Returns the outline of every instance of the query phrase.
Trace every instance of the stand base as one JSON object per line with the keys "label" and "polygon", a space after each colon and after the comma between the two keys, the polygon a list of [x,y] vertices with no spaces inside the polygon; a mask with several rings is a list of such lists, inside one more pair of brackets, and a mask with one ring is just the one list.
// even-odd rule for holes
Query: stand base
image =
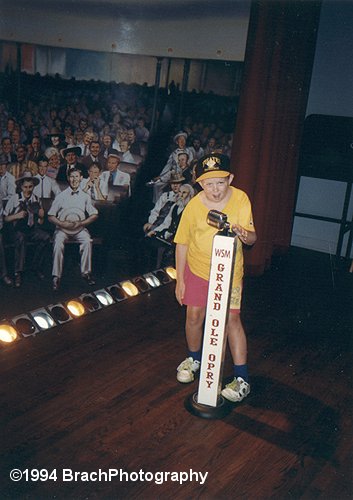
{"label": "stand base", "polygon": [[198,392],[192,394],[185,399],[185,408],[192,414],[201,418],[210,419],[220,419],[224,417],[230,413],[233,407],[230,402],[228,402],[221,394],[219,397],[218,403],[216,407],[209,406],[204,404],[198,403],[197,398]]}

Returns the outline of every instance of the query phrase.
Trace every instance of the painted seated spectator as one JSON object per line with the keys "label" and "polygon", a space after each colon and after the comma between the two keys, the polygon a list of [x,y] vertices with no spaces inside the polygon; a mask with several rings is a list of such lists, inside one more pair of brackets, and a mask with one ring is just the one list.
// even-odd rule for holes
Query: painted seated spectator
{"label": "painted seated spectator", "polygon": [[98,108],[96,108],[93,113],[92,122],[92,124],[94,128],[96,131],[100,131],[103,127],[105,125],[105,121],[103,118],[102,114],[102,110]]}
{"label": "painted seated spectator", "polygon": [[[45,149],[47,142],[47,138],[50,132],[50,130],[47,124],[42,120],[41,120],[39,128],[39,136],[44,149]],[[33,137],[32,133],[33,129],[34,128],[30,128],[28,132],[28,136],[30,131],[31,134],[31,140]]]}
{"label": "painted seated spectator", "polygon": [[178,225],[182,212],[187,204],[194,195],[194,190],[192,186],[188,184],[182,184],[179,190],[178,197],[174,203],[170,208],[168,213],[160,225],[154,227],[146,236],[155,236],[162,240],[171,243],[173,242],[173,238],[176,232]]}
{"label": "painted seated spectator", "polygon": [[64,138],[65,142],[68,146],[72,145],[71,146],[75,145],[74,127],[68,123],[65,123],[64,126]]}
{"label": "painted seated spectator", "polygon": [[193,159],[197,159],[198,160],[203,156],[205,155],[204,149],[201,146],[201,142],[200,138],[196,137],[195,136],[192,140],[192,145],[190,148],[190,149],[192,153]]}
{"label": "painted seated spectator", "polygon": [[92,163],[88,170],[89,177],[86,179],[82,179],[81,188],[85,193],[89,194],[93,202],[98,201],[103,201],[107,200],[108,196],[108,180],[106,176],[102,176],[102,171],[101,166],[97,163]]}
{"label": "painted seated spectator", "polygon": [[19,126],[16,126],[12,132],[10,137],[11,139],[12,148],[12,152],[16,154],[17,147],[21,144],[21,134]]}
{"label": "painted seated spectator", "polygon": [[2,132],[1,137],[4,138],[11,138],[11,135],[13,131],[18,125],[16,122],[15,118],[11,117],[8,117],[6,123],[6,127],[4,131]]}
{"label": "painted seated spectator", "polygon": [[176,147],[169,157],[166,164],[159,175],[153,179],[154,183],[153,188],[153,201],[156,203],[164,189],[168,183],[171,175],[171,172],[177,168],[178,164],[178,155],[181,153],[186,153],[188,156],[188,160],[190,163],[193,159],[191,149],[186,146],[187,134],[184,132],[180,132],[174,136],[174,142]]}
{"label": "painted seated spectator", "polygon": [[157,227],[164,221],[170,210],[179,197],[179,193],[181,185],[186,179],[178,174],[173,174],[169,180],[169,190],[165,192],[161,195],[151,211],[149,215],[147,223],[144,224],[143,229],[146,236]]}
{"label": "painted seated spectator", "polygon": [[38,160],[38,173],[34,177],[40,182],[34,187],[33,191],[34,195],[41,199],[46,199],[55,198],[61,191],[61,190],[56,180],[51,177],[47,175],[49,163],[48,158],[43,154]]}
{"label": "painted seated spectator", "polygon": [[141,143],[137,140],[134,128],[131,127],[127,129],[127,139],[129,143],[129,147],[131,154],[142,156],[144,155],[144,150],[141,146]]}
{"label": "painted seated spectator", "polygon": [[198,161],[197,159],[194,159],[189,166],[189,171],[191,175],[191,181],[188,183],[191,184],[194,190],[194,194],[196,194],[202,190],[202,189],[199,183],[196,182],[196,169]]}
{"label": "painted seated spectator", "polygon": [[136,140],[140,142],[148,142],[149,137],[150,133],[148,129],[146,128],[145,124],[145,120],[144,118],[140,116],[137,120],[137,125],[135,129]]}
{"label": "painted seated spectator", "polygon": [[63,269],[64,259],[64,249],[66,240],[72,240],[78,242],[80,246],[81,262],[81,276],[88,285],[94,285],[95,281],[92,276],[92,239],[87,227],[95,221],[98,217],[98,212],[94,205],[90,196],[81,189],[81,183],[83,179],[81,171],[77,169],[72,169],[69,173],[68,181],[69,186],[55,198],[48,212],[49,221],[53,223],[56,227],[54,235],[53,253],[52,284],[53,291],[57,291],[60,287],[60,283]]}
{"label": "painted seated spectator", "polygon": [[109,153],[118,153],[118,151],[113,148],[113,143],[112,138],[110,134],[105,134],[102,136],[99,157],[99,162],[102,167],[103,170],[105,170],[108,156]]}
{"label": "painted seated spectator", "polygon": [[37,173],[38,169],[37,163],[33,161],[26,158],[26,147],[23,145],[18,145],[16,152],[17,157],[17,161],[10,164],[8,168],[9,172],[17,179],[23,176],[25,172],[30,173],[33,177]]}
{"label": "painted seated spectator", "polygon": [[77,146],[79,146],[83,144],[83,137],[84,133],[79,129],[75,131],[74,136],[74,144]]}
{"label": "painted seated spectator", "polygon": [[101,176],[104,182],[108,184],[108,190],[113,189],[117,186],[121,186],[125,187],[129,197],[131,194],[131,178],[129,174],[120,170],[119,166],[121,162],[119,155],[114,153],[109,153],[107,161],[107,171],[102,172]]}
{"label": "painted seated spectator", "polygon": [[137,161],[136,163],[135,159],[131,153],[130,150],[129,142],[126,140],[122,140],[120,143],[120,153],[119,155],[121,159],[121,161],[131,163],[137,164]]}
{"label": "painted seated spectator", "polygon": [[6,205],[4,211],[4,220],[8,223],[12,223],[15,249],[14,256],[15,286],[18,289],[22,283],[22,275],[24,270],[26,258],[26,249],[29,242],[35,243],[34,248],[34,253],[32,261],[32,267],[37,276],[40,280],[44,279],[43,267],[44,261],[47,255],[47,250],[50,243],[50,237],[48,233],[41,228],[44,221],[44,211],[40,199],[33,192],[34,187],[39,183],[38,179],[30,176],[24,176],[16,181],[17,189],[17,193],[11,196]]}
{"label": "painted seated spectator", "polygon": [[12,146],[11,139],[8,137],[3,137],[1,141],[1,150],[2,154],[6,157],[7,162],[10,163],[15,162],[17,159],[16,155],[12,150]]}
{"label": "painted seated spectator", "polygon": [[65,137],[63,133],[57,127],[53,127],[47,137],[47,142],[46,147],[55,147],[57,150],[59,154],[61,150],[67,146],[65,142]]}
{"label": "painted seated spectator", "polygon": [[1,154],[0,157],[0,190],[1,196],[4,201],[8,200],[10,197],[16,193],[16,180],[14,176],[9,172],[7,168],[9,164],[7,155]]}
{"label": "painted seated spectator", "polygon": [[88,172],[87,168],[83,164],[78,161],[78,159],[81,153],[81,148],[78,146],[72,146],[63,149],[60,153],[64,161],[58,170],[58,174],[56,178],[57,182],[67,185],[68,183],[68,175],[71,170],[76,169],[80,170],[84,178],[88,178]]}
{"label": "painted seated spectator", "polygon": [[94,138],[95,137],[93,131],[92,131],[88,129],[83,133],[82,143],[78,143],[77,146],[80,147],[81,151],[80,156],[84,157],[89,155],[90,153],[90,145]]}
{"label": "painted seated spectator", "polygon": [[113,131],[117,131],[119,127],[120,125],[121,127],[121,116],[120,112],[117,112],[113,114],[112,120],[110,124],[111,130]]}
{"label": "painted seated spectator", "polygon": [[28,160],[37,163],[38,159],[42,154],[42,148],[40,138],[36,136],[32,138],[31,143],[31,151],[28,156]]}
{"label": "painted seated spectator", "polygon": [[172,172],[176,172],[177,173],[185,178],[185,182],[189,184],[192,184],[192,172],[190,168],[189,159],[189,157],[187,153],[178,153],[177,162],[177,166],[173,167]]}
{"label": "painted seated spectator", "polygon": [[85,115],[82,111],[78,111],[81,116],[79,119],[78,125],[78,129],[81,133],[82,131],[82,137],[87,130],[88,128],[88,121]]}
{"label": "painted seated spectator", "polygon": [[224,134],[222,138],[221,139],[222,153],[226,155],[230,158],[231,155],[233,138],[232,134]]}
{"label": "painted seated spectator", "polygon": [[100,143],[93,139],[89,145],[89,154],[86,156],[82,157],[81,162],[84,166],[88,169],[92,163],[100,164],[99,163]]}
{"label": "painted seated spectator", "polygon": [[49,113],[46,113],[46,121],[49,128],[51,129],[54,127],[54,123],[58,115],[56,108],[52,107],[49,109]]}
{"label": "painted seated spectator", "polygon": [[173,204],[169,205],[165,205],[165,209],[169,206],[169,211],[159,219],[159,225],[155,223],[152,227],[146,234],[146,242],[149,246],[157,251],[156,269],[163,265],[169,265],[174,263],[175,248],[173,241],[179,222],[183,210],[188,202],[192,197],[194,193],[193,188],[187,184],[181,184],[178,194]]}
{"label": "painted seated spectator", "polygon": [[216,139],[215,137],[210,137],[208,140],[206,145],[204,149],[205,155],[214,153],[216,149],[217,144]]}
{"label": "painted seated spectator", "polygon": [[12,286],[13,283],[11,278],[8,275],[7,268],[6,259],[3,241],[3,236],[2,232],[3,226],[3,200],[0,191],[0,282],[6,286]]}
{"label": "painted seated spectator", "polygon": [[50,147],[45,150],[44,154],[48,159],[48,164],[47,175],[55,180],[57,177],[60,166],[60,156],[56,148],[52,147]]}
{"label": "painted seated spectator", "polygon": [[127,140],[127,129],[124,127],[120,125],[119,125],[118,129],[117,127],[115,138],[112,144],[113,149],[114,149],[120,152],[121,151],[120,147],[120,143],[124,140]]}

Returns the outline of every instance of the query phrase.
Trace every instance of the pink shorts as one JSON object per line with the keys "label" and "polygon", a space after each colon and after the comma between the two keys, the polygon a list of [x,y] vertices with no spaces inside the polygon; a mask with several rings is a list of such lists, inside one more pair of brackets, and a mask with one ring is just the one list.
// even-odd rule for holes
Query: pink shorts
{"label": "pink shorts", "polygon": [[[184,272],[185,290],[183,302],[185,305],[199,307],[206,307],[207,301],[209,282],[206,280],[193,274],[187,263]],[[233,287],[232,290],[230,305],[230,313],[240,313],[242,289],[242,282]]]}

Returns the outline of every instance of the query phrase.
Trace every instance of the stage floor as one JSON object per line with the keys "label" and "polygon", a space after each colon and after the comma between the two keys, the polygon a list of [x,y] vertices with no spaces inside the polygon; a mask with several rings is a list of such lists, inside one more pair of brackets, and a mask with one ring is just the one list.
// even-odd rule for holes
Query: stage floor
{"label": "stage floor", "polygon": [[[197,382],[182,386],[175,379],[176,367],[185,356],[183,325],[186,311],[175,302],[174,282],[108,307],[0,349],[0,389],[2,394],[0,455],[2,464],[0,480],[1,498],[16,499],[174,498],[183,499],[352,498],[352,409],[351,276],[344,272],[333,274],[327,257],[303,252],[277,261],[263,277],[246,279],[243,318],[248,334],[252,392],[244,402],[234,407],[231,413],[221,420],[206,420],[191,415],[184,407],[185,398],[197,390]],[[14,469],[22,470],[22,480],[11,481],[9,472]],[[231,361],[227,351],[224,378],[231,376]]]}

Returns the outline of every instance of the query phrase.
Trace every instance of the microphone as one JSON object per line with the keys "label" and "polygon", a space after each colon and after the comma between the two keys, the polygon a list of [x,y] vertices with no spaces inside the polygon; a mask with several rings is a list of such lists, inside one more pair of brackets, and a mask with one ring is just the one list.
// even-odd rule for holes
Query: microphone
{"label": "microphone", "polygon": [[227,219],[227,215],[226,214],[214,209],[208,212],[207,219],[207,223],[211,226],[216,228],[220,231],[229,232],[231,232],[230,225]]}

